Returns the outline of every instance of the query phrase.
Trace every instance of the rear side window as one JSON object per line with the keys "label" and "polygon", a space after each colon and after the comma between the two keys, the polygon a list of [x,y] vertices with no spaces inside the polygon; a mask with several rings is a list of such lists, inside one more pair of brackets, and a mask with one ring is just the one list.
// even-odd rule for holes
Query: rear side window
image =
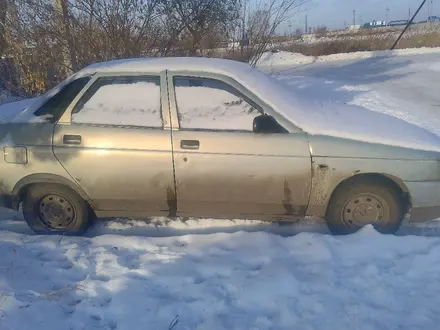
{"label": "rear side window", "polygon": [[127,126],[139,126],[153,128],[163,128],[161,109],[160,76],[119,76],[117,77],[103,77],[98,79],[87,91],[72,111],[72,123],[87,124]]}
{"label": "rear side window", "polygon": [[33,114],[36,116],[51,122],[56,122],[63,114],[74,99],[90,80],[90,77],[82,77],[71,82],[62,88],[60,92],[51,98],[42,106]]}

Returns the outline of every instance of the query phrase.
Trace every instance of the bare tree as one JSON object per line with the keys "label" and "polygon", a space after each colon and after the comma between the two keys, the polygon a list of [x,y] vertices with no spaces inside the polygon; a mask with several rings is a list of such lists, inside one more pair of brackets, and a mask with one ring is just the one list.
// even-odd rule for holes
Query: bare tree
{"label": "bare tree", "polygon": [[183,1],[179,0],[163,0],[163,11],[167,19],[177,30],[180,33],[188,32],[191,38],[189,48],[189,53],[194,56],[200,48],[203,38],[215,30],[219,31],[226,36],[227,32],[231,25],[231,22],[239,18],[239,0],[187,0]]}
{"label": "bare tree", "polygon": [[257,0],[253,7],[249,12],[249,17],[247,27],[246,25],[247,35],[253,37],[249,39],[248,53],[250,64],[255,66],[257,62],[270,45],[279,27],[297,13],[308,0]]}
{"label": "bare tree", "polygon": [[0,0],[0,59],[3,54],[6,48],[6,35],[5,37],[6,29],[5,31],[6,21],[7,5],[8,5],[6,0],[2,0],[1,2]]}
{"label": "bare tree", "polygon": [[[120,58],[181,55],[201,55],[231,57],[237,59],[235,50],[228,50],[227,43],[231,35],[236,40],[238,31],[243,32],[243,27],[251,42],[245,53],[252,54],[252,65],[261,56],[276,33],[277,28],[296,11],[305,0],[255,0],[250,3],[245,17],[240,17],[245,0],[50,0],[0,0],[0,55],[8,57],[8,63],[12,64],[15,78],[28,94],[37,94],[52,86],[64,78],[68,74],[92,63]],[[239,59],[248,60],[249,57],[244,56]]]}

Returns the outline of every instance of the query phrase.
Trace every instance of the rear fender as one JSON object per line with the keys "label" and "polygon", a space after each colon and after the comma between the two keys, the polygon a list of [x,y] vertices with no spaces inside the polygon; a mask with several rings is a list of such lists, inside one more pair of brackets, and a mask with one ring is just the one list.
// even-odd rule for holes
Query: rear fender
{"label": "rear fender", "polygon": [[57,175],[45,173],[41,173],[37,174],[32,174],[25,177],[19,180],[15,185],[12,191],[12,208],[17,209],[23,198],[23,195],[27,187],[32,184],[45,183],[60,184],[68,187],[75,191],[79,195],[93,207],[92,202],[89,197],[82,188],[72,181],[64,177]]}

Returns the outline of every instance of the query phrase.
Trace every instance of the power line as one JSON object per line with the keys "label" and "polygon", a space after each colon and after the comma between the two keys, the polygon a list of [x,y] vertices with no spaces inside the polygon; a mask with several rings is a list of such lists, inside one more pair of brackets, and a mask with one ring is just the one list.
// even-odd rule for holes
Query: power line
{"label": "power line", "polygon": [[398,43],[401,39],[403,35],[407,30],[409,27],[413,22],[415,18],[423,7],[426,4],[427,0],[423,0],[421,4],[415,13],[409,21],[396,41],[391,48],[392,51],[395,47],[396,47]]}

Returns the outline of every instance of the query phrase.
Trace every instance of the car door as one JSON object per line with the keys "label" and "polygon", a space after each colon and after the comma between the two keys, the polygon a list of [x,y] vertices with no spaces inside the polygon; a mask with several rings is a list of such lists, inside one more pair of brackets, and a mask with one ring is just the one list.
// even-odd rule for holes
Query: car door
{"label": "car door", "polygon": [[231,217],[265,219],[271,220],[282,219],[291,219],[304,216],[309,198],[311,182],[311,161],[307,137],[300,129],[285,130],[279,134],[257,134],[253,132],[253,119],[263,113],[281,117],[236,82],[224,76],[199,73],[180,72],[168,73],[168,76],[174,160],[178,206],[178,215],[204,217]]}
{"label": "car door", "polygon": [[120,211],[128,215],[138,212],[147,215],[175,215],[175,193],[170,130],[169,125],[168,101],[166,93],[166,73],[131,75],[105,73],[96,75],[74,101],[61,118],[54,130],[53,145],[55,155],[72,177],[84,190],[93,202],[96,209],[102,211]]}

